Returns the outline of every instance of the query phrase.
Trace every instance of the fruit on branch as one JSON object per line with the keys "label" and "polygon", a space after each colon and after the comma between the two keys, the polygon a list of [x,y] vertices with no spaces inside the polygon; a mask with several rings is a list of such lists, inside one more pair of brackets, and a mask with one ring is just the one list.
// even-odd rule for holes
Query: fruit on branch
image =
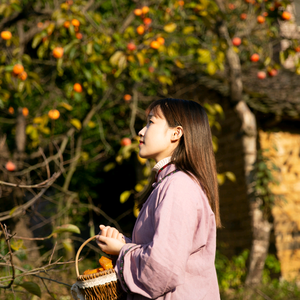
{"label": "fruit on branch", "polygon": [[10,40],[12,37],[12,35],[10,31],[2,31],[1,34],[1,38],[5,40]]}
{"label": "fruit on branch", "polygon": [[142,14],[142,9],[138,9],[140,8],[134,10],[134,14],[137,16],[141,16]]}
{"label": "fruit on branch", "polygon": [[141,10],[143,14],[147,14],[149,11],[149,7],[148,6],[144,6],[144,8],[143,6]]}
{"label": "fruit on branch", "polygon": [[139,25],[141,26],[138,26],[136,30],[139,35],[140,35],[144,34],[145,30],[145,27],[143,25]]}
{"label": "fruit on branch", "polygon": [[123,146],[127,146],[131,144],[132,143],[130,138],[126,137],[124,138],[122,138],[120,143],[122,147]]}
{"label": "fruit on branch", "polygon": [[82,39],[83,37],[82,33],[78,32],[75,34],[75,35],[77,39]]}
{"label": "fruit on branch", "polygon": [[247,14],[246,13],[242,13],[240,16],[241,21],[242,20],[246,20],[247,18]]}
{"label": "fruit on branch", "polygon": [[57,58],[61,58],[63,56],[64,50],[62,47],[56,47],[52,50],[54,51],[52,52],[54,57]]}
{"label": "fruit on branch", "polygon": [[5,168],[9,171],[15,171],[16,170],[16,166],[12,161],[8,161],[5,166]]}
{"label": "fruit on branch", "polygon": [[60,112],[56,109],[53,109],[49,111],[48,114],[49,118],[53,120],[57,120],[60,116]]}
{"label": "fruit on branch", "polygon": [[291,14],[290,12],[286,11],[284,11],[281,16],[283,20],[290,20],[292,15]]}
{"label": "fruit on branch", "polygon": [[152,19],[150,18],[145,18],[143,21],[143,23],[147,26],[148,26],[152,23]]}
{"label": "fruit on branch", "polygon": [[23,81],[25,81],[27,78],[27,73],[24,71],[22,72],[19,74],[18,73],[18,78],[22,80]]}
{"label": "fruit on branch", "polygon": [[255,62],[259,61],[259,57],[260,58],[258,54],[256,53],[255,53],[251,56],[250,60],[253,62]]}
{"label": "fruit on branch", "polygon": [[158,37],[156,41],[161,45],[163,45],[165,43],[165,39],[162,37]]}
{"label": "fruit on branch", "polygon": [[241,38],[237,37],[236,37],[232,39],[232,44],[235,46],[239,46],[241,43]]}
{"label": "fruit on branch", "polygon": [[129,94],[125,94],[123,97],[123,99],[127,102],[131,100],[132,96]]}
{"label": "fruit on branch", "polygon": [[261,24],[265,22],[265,17],[261,15],[260,15],[258,16],[257,17],[257,22]]}
{"label": "fruit on branch", "polygon": [[8,110],[9,113],[12,114],[14,113],[14,108],[10,106]]}
{"label": "fruit on branch", "polygon": [[64,27],[68,29],[70,26],[70,21],[65,21],[63,25]]}
{"label": "fruit on branch", "polygon": [[150,43],[150,47],[154,49],[158,49],[159,48],[161,44],[157,41],[155,41],[157,40],[153,41]]}
{"label": "fruit on branch", "polygon": [[79,27],[80,25],[80,24],[79,20],[75,19],[72,19],[71,24],[75,27]]}
{"label": "fruit on branch", "polygon": [[132,43],[128,43],[127,45],[127,49],[131,51],[135,50],[136,49],[136,45],[135,44],[131,42]]}
{"label": "fruit on branch", "polygon": [[152,73],[156,70],[155,69],[153,66],[150,66],[148,69],[149,72]]}
{"label": "fruit on branch", "polygon": [[74,91],[79,92],[77,93],[81,93],[83,89],[82,88],[81,84],[77,83],[76,82],[73,86]]}
{"label": "fruit on branch", "polygon": [[13,68],[13,71],[14,75],[18,75],[22,73],[24,70],[24,69],[23,65],[19,64],[15,64]]}
{"label": "fruit on branch", "polygon": [[276,76],[278,74],[278,70],[277,70],[273,68],[274,69],[270,69],[268,72],[268,75],[272,77]]}
{"label": "fruit on branch", "polygon": [[22,109],[22,113],[24,117],[27,117],[29,113],[29,111],[27,107],[25,107]]}
{"label": "fruit on branch", "polygon": [[181,0],[177,2],[179,6],[182,6],[180,7],[184,6],[184,1]]}
{"label": "fruit on branch", "polygon": [[266,77],[266,73],[264,71],[260,71],[257,73],[257,77],[260,79],[265,79]]}

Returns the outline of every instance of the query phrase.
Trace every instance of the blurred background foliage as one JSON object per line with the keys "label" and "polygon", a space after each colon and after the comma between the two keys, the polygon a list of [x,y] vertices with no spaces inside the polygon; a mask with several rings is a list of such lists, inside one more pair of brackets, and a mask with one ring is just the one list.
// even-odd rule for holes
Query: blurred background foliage
{"label": "blurred background foliage", "polygon": [[[145,111],[151,101],[170,96],[170,89],[176,90],[176,83],[182,79],[195,78],[200,74],[213,77],[227,77],[226,53],[230,47],[237,54],[244,73],[253,65],[253,54],[258,55],[257,71],[279,70],[285,58],[300,51],[299,41],[290,39],[289,47],[280,52],[280,62],[274,58],[272,45],[281,41],[279,24],[291,20],[286,9],[290,1],[241,0],[229,1],[147,1],[143,2],[122,0],[67,0],[9,0],[0,2],[0,63],[0,90],[1,180],[15,184],[36,184],[51,177],[54,172],[62,173],[34,206],[28,208],[32,236],[47,236],[59,225],[73,223],[81,230],[80,234],[63,233],[54,237],[51,243],[39,242],[41,258],[46,257],[54,243],[58,243],[55,256],[74,257],[75,248],[84,238],[96,234],[99,223],[115,226],[129,236],[138,213],[135,202],[136,196],[147,185],[153,163],[139,157],[137,132],[145,125]],[[16,213],[16,208],[20,208],[36,194],[32,189],[21,189],[21,196],[14,191],[21,188],[3,185],[0,201],[4,217],[9,216],[8,226],[13,227],[20,215]],[[243,282],[246,256],[243,252],[240,258],[231,262],[218,255],[217,262],[222,289],[236,288]],[[201,103],[207,111],[211,127],[215,130],[221,130],[218,120],[224,117],[222,107],[215,103]],[[227,179],[234,181],[234,175],[229,171],[218,175],[220,185]],[[218,27],[222,23],[226,24],[229,34],[221,37]],[[213,137],[214,151],[218,149],[217,138]],[[300,73],[299,60],[294,71]],[[14,251],[22,251],[22,242]],[[240,271],[233,274],[232,265]],[[5,244],[0,249],[5,256]],[[233,275],[233,282],[226,277]]]}

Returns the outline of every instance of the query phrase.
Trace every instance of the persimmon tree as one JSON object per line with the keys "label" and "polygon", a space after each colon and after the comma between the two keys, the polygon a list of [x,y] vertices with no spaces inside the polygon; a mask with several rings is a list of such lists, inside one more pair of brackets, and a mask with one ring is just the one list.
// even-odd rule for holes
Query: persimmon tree
{"label": "persimmon tree", "polygon": [[[281,36],[280,23],[289,22],[294,18],[287,9],[291,1],[241,1],[147,1],[141,5],[138,1],[58,0],[10,0],[0,3],[1,60],[0,119],[0,164],[3,171],[2,202],[13,195],[15,200],[6,204],[7,215],[13,216],[15,207],[23,208],[26,203],[20,183],[25,186],[33,183],[38,184],[55,172],[63,173],[51,187],[55,194],[55,214],[60,213],[58,217],[53,217],[53,224],[57,226],[73,222],[72,211],[76,206],[79,216],[87,208],[108,217],[105,213],[86,200],[89,196],[86,190],[76,190],[79,168],[85,172],[85,178],[96,186],[95,170],[100,167],[107,171],[131,156],[137,154],[136,124],[141,125],[145,117],[144,110],[153,99],[169,96],[175,82],[185,79],[186,85],[199,75],[220,78],[230,87],[230,96],[242,121],[245,153],[252,153],[246,160],[246,181],[250,188],[252,180],[250,173],[256,157],[256,148],[248,151],[256,132],[255,119],[243,99],[243,78],[249,68],[257,67],[257,72],[265,72],[265,76],[276,76],[288,56],[292,56],[299,52],[299,41],[290,36]],[[223,114],[220,105],[205,103],[212,127],[218,128],[217,116]],[[130,195],[140,191],[146,183],[143,178],[131,191],[121,193],[120,202],[125,202]],[[137,156],[139,165],[144,166],[144,176],[149,174],[150,164]],[[283,39],[288,40],[288,47],[274,51]],[[300,72],[299,58],[295,65],[294,71]],[[115,162],[103,163],[110,157],[115,157]],[[219,181],[223,181],[227,174],[219,174]],[[217,150],[217,142],[214,138],[214,145]],[[6,183],[16,184],[13,188]]]}

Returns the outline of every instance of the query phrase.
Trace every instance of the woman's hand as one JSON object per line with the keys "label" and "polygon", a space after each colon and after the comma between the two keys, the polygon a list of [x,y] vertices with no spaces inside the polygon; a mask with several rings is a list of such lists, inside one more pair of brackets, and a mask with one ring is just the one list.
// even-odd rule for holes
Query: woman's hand
{"label": "woman's hand", "polygon": [[119,253],[121,249],[125,243],[125,240],[122,234],[116,229],[108,226],[100,225],[100,232],[96,239],[98,245],[102,251],[108,254],[117,255],[119,255]]}

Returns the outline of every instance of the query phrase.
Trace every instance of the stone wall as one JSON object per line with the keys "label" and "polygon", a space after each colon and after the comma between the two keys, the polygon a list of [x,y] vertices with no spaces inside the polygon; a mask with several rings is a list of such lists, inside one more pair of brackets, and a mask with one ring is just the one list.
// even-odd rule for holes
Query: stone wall
{"label": "stone wall", "polygon": [[[286,279],[300,279],[300,134],[285,132],[272,132],[268,133],[263,131],[259,131],[259,141],[262,149],[271,149],[268,153],[275,163],[280,169],[279,173],[275,175],[281,183],[277,186],[273,186],[272,190],[275,194],[284,196],[285,201],[279,200],[276,202],[272,212],[274,219],[274,230],[277,254],[281,264],[282,276]],[[277,150],[274,149],[274,145]]]}
{"label": "stone wall", "polygon": [[218,243],[222,252],[229,256],[240,254],[245,248],[250,250],[252,238],[251,221],[249,210],[249,202],[247,198],[246,189],[244,165],[244,157],[242,143],[242,137],[240,131],[241,123],[235,111],[230,107],[227,99],[219,100],[225,114],[224,120],[220,122],[222,130],[218,133],[214,132],[218,138],[219,148],[216,155],[218,174],[229,171],[235,174],[236,181],[232,182],[227,179],[224,184],[220,186],[220,209],[222,224],[225,228],[218,230]]}

